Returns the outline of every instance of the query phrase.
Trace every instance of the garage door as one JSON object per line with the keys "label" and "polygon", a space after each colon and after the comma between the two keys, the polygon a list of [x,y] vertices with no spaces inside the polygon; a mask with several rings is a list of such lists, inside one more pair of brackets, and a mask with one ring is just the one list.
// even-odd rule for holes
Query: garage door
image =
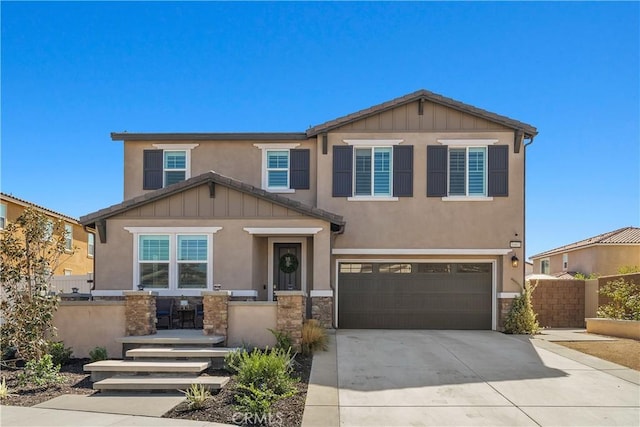
{"label": "garage door", "polygon": [[350,262],[339,264],[338,301],[338,324],[340,328],[375,329],[492,329],[492,263],[382,263]]}

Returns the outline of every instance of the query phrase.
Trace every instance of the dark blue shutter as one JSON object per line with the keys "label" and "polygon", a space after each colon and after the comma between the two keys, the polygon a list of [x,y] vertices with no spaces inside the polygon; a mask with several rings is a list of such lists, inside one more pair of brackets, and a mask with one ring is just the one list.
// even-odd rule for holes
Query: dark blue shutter
{"label": "dark blue shutter", "polygon": [[393,147],[393,195],[396,197],[413,197],[413,146],[406,146],[398,145]]}
{"label": "dark blue shutter", "polygon": [[333,197],[352,197],[352,181],[353,159],[353,146],[333,146],[333,189],[332,193]]}
{"label": "dark blue shutter", "polygon": [[310,189],[310,149],[290,149],[290,188],[295,189]]}
{"label": "dark blue shutter", "polygon": [[162,188],[163,184],[163,150],[144,150],[143,155],[143,190],[153,190]]}
{"label": "dark blue shutter", "polygon": [[447,194],[447,146],[433,146],[429,145],[427,148],[427,197],[445,197]]}
{"label": "dark blue shutter", "polygon": [[509,145],[492,145],[488,147],[488,196],[499,197],[504,197],[508,196],[508,186],[509,174],[508,170],[509,156]]}

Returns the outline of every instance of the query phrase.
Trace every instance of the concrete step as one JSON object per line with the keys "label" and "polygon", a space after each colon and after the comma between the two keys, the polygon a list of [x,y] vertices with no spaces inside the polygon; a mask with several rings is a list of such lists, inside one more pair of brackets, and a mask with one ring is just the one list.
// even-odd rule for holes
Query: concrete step
{"label": "concrete step", "polygon": [[215,335],[204,335],[202,330],[158,330],[156,334],[140,336],[129,336],[117,338],[116,341],[124,344],[133,345],[192,345],[213,346],[224,342],[226,337]]}
{"label": "concrete step", "polygon": [[192,384],[202,384],[206,388],[210,390],[217,390],[223,387],[229,381],[229,377],[211,376],[193,376],[167,377],[154,375],[150,376],[122,375],[118,375],[93,383],[93,389],[103,391],[139,391],[162,390],[166,391],[177,390],[185,390],[191,387]]}
{"label": "concrete step", "polygon": [[185,373],[198,374],[207,369],[210,365],[210,361],[142,361],[120,360],[104,360],[84,365],[84,372],[91,372],[91,377],[92,381],[98,381],[110,377],[120,373],[164,373],[181,374]]}
{"label": "concrete step", "polygon": [[207,348],[199,347],[140,347],[142,348],[131,349],[126,352],[126,356],[135,359],[152,358],[156,359],[169,358],[185,358],[198,359],[219,358],[223,358],[228,354],[237,349],[233,348],[211,347]]}

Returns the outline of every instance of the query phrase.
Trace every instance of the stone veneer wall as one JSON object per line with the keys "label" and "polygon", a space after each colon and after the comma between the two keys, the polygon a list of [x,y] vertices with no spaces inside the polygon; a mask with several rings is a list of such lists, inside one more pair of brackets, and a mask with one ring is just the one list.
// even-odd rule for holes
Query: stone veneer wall
{"label": "stone veneer wall", "polygon": [[225,342],[228,335],[228,304],[231,293],[230,291],[202,291],[203,301],[203,308],[204,312],[203,317],[203,333],[206,335],[216,335],[225,336]]}
{"label": "stone veneer wall", "polygon": [[504,326],[506,318],[512,306],[514,299],[512,298],[498,298],[497,316],[497,320],[496,331],[504,331]]}
{"label": "stone veneer wall", "polygon": [[276,291],[277,303],[277,330],[289,334],[291,337],[294,350],[300,351],[302,342],[302,328],[305,316],[306,296],[304,292],[300,291]]}
{"label": "stone veneer wall", "polygon": [[333,297],[329,296],[311,296],[312,306],[312,318],[318,321],[321,326],[325,328],[333,328]]}
{"label": "stone veneer wall", "polygon": [[156,301],[157,293],[150,291],[124,291],[125,301],[125,319],[126,331],[126,336],[151,335],[156,333]]}

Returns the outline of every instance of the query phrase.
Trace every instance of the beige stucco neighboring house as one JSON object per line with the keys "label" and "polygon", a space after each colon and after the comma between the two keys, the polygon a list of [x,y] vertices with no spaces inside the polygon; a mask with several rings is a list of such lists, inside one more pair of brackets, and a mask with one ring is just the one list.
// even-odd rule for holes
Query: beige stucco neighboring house
{"label": "beige stucco neighboring house", "polygon": [[500,329],[502,315],[524,282],[524,187],[525,141],[531,142],[538,132],[533,126],[423,90],[418,91],[310,128],[301,133],[111,133],[112,140],[124,142],[124,202],[82,217],[81,223],[96,228],[99,237],[96,247],[95,294],[108,296],[143,287],[165,295],[197,295],[218,285],[239,295],[254,295],[258,300],[271,301],[276,290],[302,290],[308,297],[308,315],[327,316],[337,328],[395,328]]}
{"label": "beige stucco neighboring house", "polygon": [[640,227],[625,227],[608,232],[540,253],[530,257],[534,264],[534,272],[553,275],[558,277],[569,278],[577,273],[585,275],[595,274],[600,276],[617,274],[622,266],[640,266]]}

